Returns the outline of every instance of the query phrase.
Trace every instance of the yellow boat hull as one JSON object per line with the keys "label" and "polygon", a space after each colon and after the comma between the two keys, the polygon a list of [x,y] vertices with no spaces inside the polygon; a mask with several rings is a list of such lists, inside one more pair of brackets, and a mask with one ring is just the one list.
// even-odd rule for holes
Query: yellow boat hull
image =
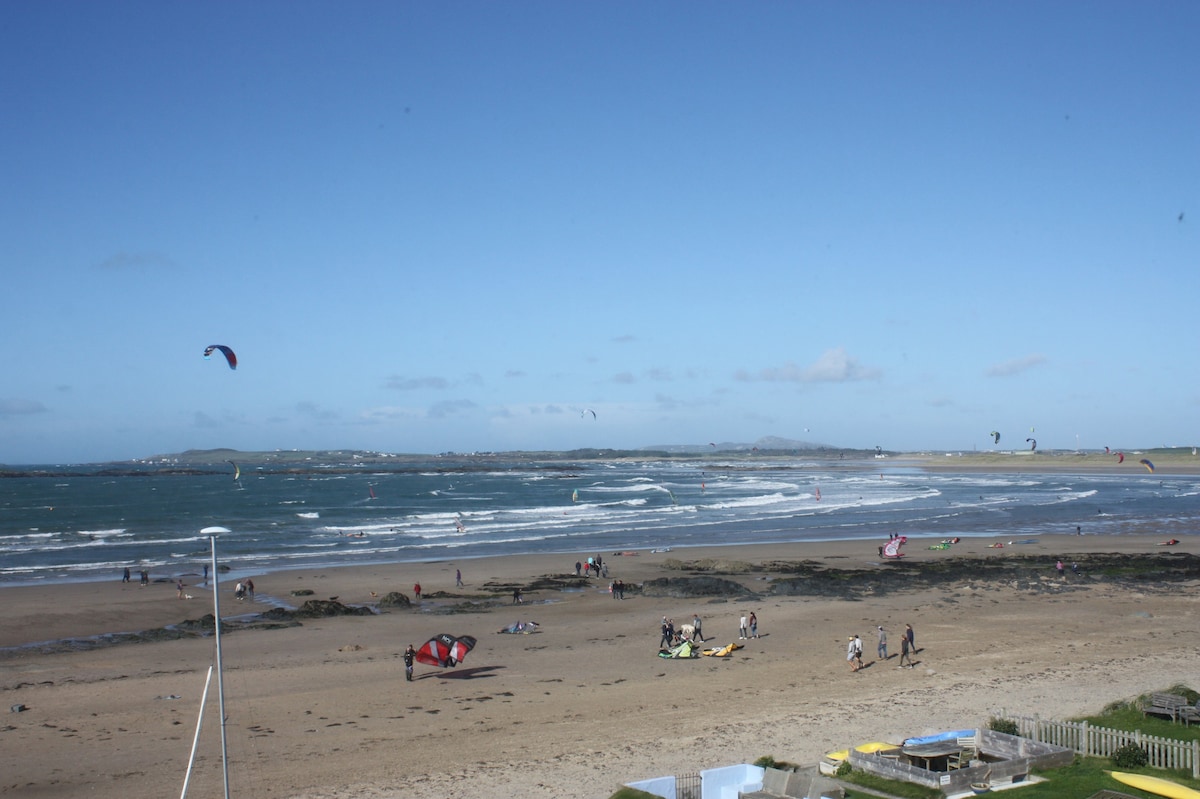
{"label": "yellow boat hull", "polygon": [[[819,769],[823,774],[830,775],[834,773],[839,765],[849,757],[849,749],[829,753],[823,757],[819,764]],[[881,742],[871,742],[855,746],[855,750],[864,753],[871,753],[884,750],[899,748],[897,744]]]}
{"label": "yellow boat hull", "polygon": [[1171,799],[1200,799],[1200,791],[1188,787],[1172,781],[1152,776],[1113,771],[1109,773],[1113,778],[1126,785]]}

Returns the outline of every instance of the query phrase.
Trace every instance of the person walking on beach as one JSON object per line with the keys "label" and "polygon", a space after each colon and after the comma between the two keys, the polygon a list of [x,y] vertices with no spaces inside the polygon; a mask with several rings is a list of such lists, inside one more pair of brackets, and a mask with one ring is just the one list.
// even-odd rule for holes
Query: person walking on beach
{"label": "person walking on beach", "polygon": [[209,568],[208,564],[203,564],[203,580],[206,585],[208,581]]}
{"label": "person walking on beach", "polygon": [[149,583],[149,574],[147,569],[141,569],[140,572],[140,586],[143,587],[147,586]]}
{"label": "person walking on beach", "polygon": [[184,599],[184,584],[180,578],[177,582],[177,599]]}
{"label": "person walking on beach", "polygon": [[745,640],[748,636],[748,621],[746,615],[742,614],[740,618],[739,627],[739,640]]}
{"label": "person walking on beach", "polygon": [[406,681],[412,681],[415,655],[415,651],[413,645],[409,644],[403,655],[405,667]]}
{"label": "person walking on beach", "polygon": [[913,668],[913,663],[911,657],[911,649],[908,637],[904,636],[901,640],[901,651],[898,668],[904,668],[906,660],[908,664],[906,668]]}
{"label": "person walking on beach", "polygon": [[122,583],[129,583],[131,580],[131,573],[129,568],[125,566],[123,573]]}
{"label": "person walking on beach", "polygon": [[251,601],[255,601],[255,587],[252,579],[247,579],[245,583],[245,590]]}
{"label": "person walking on beach", "polygon": [[878,626],[878,634],[877,659],[882,660],[888,660],[887,645],[887,637],[883,626]]}
{"label": "person walking on beach", "polygon": [[670,647],[671,645],[674,632],[672,623],[665,615],[662,619],[660,627],[661,632],[660,643],[659,645],[660,649]]}
{"label": "person walking on beach", "polygon": [[456,587],[463,587],[462,576],[460,569],[456,569]]}
{"label": "person walking on beach", "polygon": [[513,599],[512,604],[523,604],[522,591],[520,587],[516,587],[513,591]]}
{"label": "person walking on beach", "polygon": [[856,647],[856,636],[850,636],[848,645],[847,646],[847,656],[846,658],[852,672],[856,672],[858,670],[858,666],[856,663],[857,652]]}
{"label": "person walking on beach", "polygon": [[911,624],[906,624],[905,629],[904,636],[907,641],[912,652],[916,654],[915,641],[915,634]]}
{"label": "person walking on beach", "polygon": [[751,612],[749,618],[749,629],[750,637],[756,639],[758,638],[757,629],[757,617],[756,612]]}
{"label": "person walking on beach", "polygon": [[691,639],[694,643],[698,639],[702,644],[705,640],[701,630],[702,621],[698,614],[694,614],[692,622],[693,632]]}

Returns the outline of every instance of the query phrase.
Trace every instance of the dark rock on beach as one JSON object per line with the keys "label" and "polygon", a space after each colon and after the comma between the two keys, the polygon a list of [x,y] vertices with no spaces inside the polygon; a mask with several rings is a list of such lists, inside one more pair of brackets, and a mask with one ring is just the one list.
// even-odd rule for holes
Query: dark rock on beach
{"label": "dark rock on beach", "polygon": [[399,592],[390,592],[378,600],[378,607],[383,608],[400,608],[407,609],[411,607],[411,600],[406,594]]}
{"label": "dark rock on beach", "polygon": [[362,606],[348,606],[333,600],[308,600],[298,610],[291,610],[283,608],[274,608],[261,614],[259,618],[272,621],[287,621],[345,616],[370,616],[375,614],[371,608]]}
{"label": "dark rock on beach", "polygon": [[700,598],[738,598],[755,596],[754,592],[738,582],[714,576],[659,578],[643,582],[641,586],[641,595],[649,597]]}

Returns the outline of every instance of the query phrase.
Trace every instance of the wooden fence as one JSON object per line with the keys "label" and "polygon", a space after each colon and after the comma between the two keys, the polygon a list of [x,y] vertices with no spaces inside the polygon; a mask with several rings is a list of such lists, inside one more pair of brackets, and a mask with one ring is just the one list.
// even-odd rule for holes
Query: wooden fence
{"label": "wooden fence", "polygon": [[1008,719],[1018,723],[1018,735],[1037,741],[1069,748],[1081,755],[1099,757],[1110,757],[1117,749],[1128,744],[1140,746],[1147,752],[1150,766],[1165,769],[1191,770],[1192,779],[1200,779],[1200,740],[1182,741],[1145,734],[1139,731],[1124,731],[1094,726],[1086,722],[1065,722],[1036,718],[1001,716],[997,718]]}

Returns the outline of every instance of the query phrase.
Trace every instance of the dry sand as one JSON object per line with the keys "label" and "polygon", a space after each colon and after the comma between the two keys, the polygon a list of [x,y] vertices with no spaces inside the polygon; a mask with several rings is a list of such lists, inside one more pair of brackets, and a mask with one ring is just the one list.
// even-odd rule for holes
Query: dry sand
{"label": "dry sand", "polygon": [[[1153,537],[1042,536],[1037,544],[989,550],[987,539],[964,541],[947,553],[910,545],[910,559],[1045,557],[1036,588],[978,580],[968,563],[955,584],[851,600],[772,596],[740,601],[610,597],[600,579],[581,592],[531,591],[526,605],[468,614],[438,613],[459,599],[426,599],[420,609],[304,622],[301,627],[238,632],[222,637],[232,790],[234,796],[447,798],[454,797],[607,797],[623,782],[756,760],[760,755],[808,765],[833,748],[980,725],[997,713],[1067,718],[1178,683],[1200,687],[1195,585],[1165,585],[1137,591],[1087,577],[1057,580],[1053,559],[1088,552],[1162,553]],[[81,652],[45,654],[34,648],[0,653],[0,683],[6,720],[0,728],[0,796],[160,798],[180,791],[212,646],[211,638],[122,645]],[[208,612],[209,593],[188,588],[193,600],[177,600],[174,585],[98,584],[3,589],[0,646],[165,625]],[[264,574],[255,580],[260,600],[308,587],[319,597],[360,604],[420,581],[425,591],[485,596],[487,584],[570,572],[574,558],[536,556]],[[608,557],[613,577],[633,584],[662,574],[667,558],[763,561],[815,559],[836,568],[882,570],[872,546],[844,542],[688,550]],[[740,614],[757,610],[762,635],[730,658],[669,661],[656,657],[661,616],[687,621],[698,612],[711,644],[735,641]],[[460,667],[441,670],[418,664],[414,683],[404,682],[401,651],[439,632],[475,635],[480,643]],[[216,708],[207,713],[190,796],[221,795]],[[897,658],[873,664],[876,625],[886,626],[895,653],[906,621],[917,630],[917,669],[896,669]],[[869,667],[851,674],[843,656],[848,635],[863,635]],[[539,622],[536,635],[501,635],[496,631],[519,619]],[[231,585],[222,584],[224,615],[261,608],[233,601]],[[466,588],[454,589],[454,568],[462,567]],[[761,574],[737,578],[761,591]],[[1189,539],[1171,551],[1194,552],[1198,543]]]}

